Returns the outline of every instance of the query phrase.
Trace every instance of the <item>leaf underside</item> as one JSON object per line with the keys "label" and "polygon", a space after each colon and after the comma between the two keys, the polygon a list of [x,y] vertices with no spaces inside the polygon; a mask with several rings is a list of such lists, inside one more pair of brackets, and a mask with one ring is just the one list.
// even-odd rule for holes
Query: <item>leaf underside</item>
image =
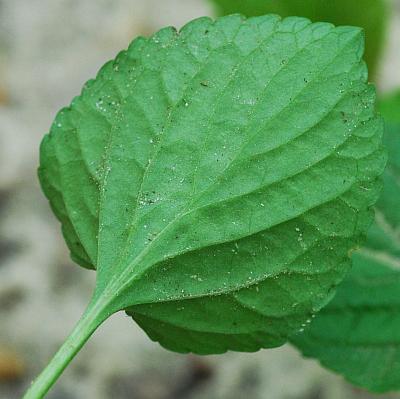
{"label": "leaf underside", "polygon": [[340,286],[334,300],[318,314],[309,329],[293,338],[293,342],[306,356],[318,358],[323,365],[345,376],[350,382],[376,392],[400,390],[400,227],[400,93],[392,97],[382,100],[380,108],[386,122],[385,142],[389,155],[388,165],[384,173],[384,189],[376,207],[376,215],[375,222],[368,235],[366,247],[353,256],[353,270]]}
{"label": "leaf underside", "polygon": [[163,29],[150,38],[139,38],[101,69],[95,80],[89,81],[71,106],[60,111],[42,144],[39,174],[43,189],[62,225],[64,236],[74,259],[83,266],[97,270],[96,295],[112,293],[109,312],[124,309],[143,327],[150,337],[170,349],[181,352],[218,353],[228,350],[249,351],[280,345],[330,299],[349,267],[349,250],[358,245],[372,220],[371,208],[377,199],[380,185],[377,179],[384,167],[385,157],[381,147],[382,122],[374,110],[375,90],[367,82],[367,69],[362,59],[363,37],[361,29],[316,23],[300,18],[281,19],[273,15],[246,19],[239,14],[215,20],[203,18],[191,22],[179,32],[172,28]]}

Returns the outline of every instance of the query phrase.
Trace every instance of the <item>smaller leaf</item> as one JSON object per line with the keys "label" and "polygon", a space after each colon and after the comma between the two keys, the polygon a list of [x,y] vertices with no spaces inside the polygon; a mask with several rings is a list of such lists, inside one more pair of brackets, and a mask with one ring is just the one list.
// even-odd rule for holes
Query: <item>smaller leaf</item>
{"label": "smaller leaf", "polygon": [[356,253],[353,258],[353,268],[349,275],[339,288],[333,301],[319,313],[305,333],[294,336],[291,341],[302,351],[305,356],[319,359],[322,365],[341,374],[352,383],[376,392],[381,392],[400,389],[400,270],[393,267],[400,267],[400,262],[395,264],[381,256],[373,256],[368,253]]}
{"label": "smaller leaf", "polygon": [[389,157],[388,163],[383,176],[384,184],[384,188],[381,196],[376,206],[376,222],[369,233],[367,246],[373,249],[381,251],[385,251],[395,256],[400,257],[400,209],[399,205],[400,197],[400,90],[382,100],[380,104],[380,110],[385,119],[385,128],[384,143],[388,151]]}

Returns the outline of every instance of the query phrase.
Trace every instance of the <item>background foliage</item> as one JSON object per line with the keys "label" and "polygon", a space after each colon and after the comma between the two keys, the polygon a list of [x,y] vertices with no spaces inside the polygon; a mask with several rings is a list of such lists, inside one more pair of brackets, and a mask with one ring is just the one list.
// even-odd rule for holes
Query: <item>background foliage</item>
{"label": "background foliage", "polygon": [[384,138],[389,154],[389,160],[384,175],[384,190],[376,206],[375,222],[369,232],[365,247],[353,256],[353,268],[343,284],[339,287],[338,292],[333,301],[317,315],[316,319],[304,334],[293,337],[293,342],[308,356],[316,357],[325,366],[344,375],[349,381],[374,391],[381,392],[400,389],[400,256],[400,209],[399,204],[400,190],[400,92],[382,98],[380,109],[385,119],[386,130]]}
{"label": "background foliage", "polygon": [[212,0],[215,4],[216,10],[221,15],[236,13],[241,13],[248,16],[261,15],[268,13],[274,13],[284,16],[302,16],[310,19],[313,21],[324,21],[332,23],[336,25],[349,25],[360,26],[364,28],[366,37],[366,47],[365,58],[369,66],[371,74],[374,75],[377,69],[382,52],[387,24],[387,2],[384,0],[366,0],[360,1],[350,0]]}

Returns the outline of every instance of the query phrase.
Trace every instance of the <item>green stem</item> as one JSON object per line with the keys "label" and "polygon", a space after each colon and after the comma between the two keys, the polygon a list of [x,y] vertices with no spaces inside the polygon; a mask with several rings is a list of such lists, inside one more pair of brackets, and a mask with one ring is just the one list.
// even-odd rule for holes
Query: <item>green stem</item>
{"label": "green stem", "polygon": [[67,366],[87,341],[100,324],[110,315],[105,312],[107,302],[101,297],[96,300],[91,302],[71,333],[43,371],[33,382],[22,399],[39,399],[43,398]]}

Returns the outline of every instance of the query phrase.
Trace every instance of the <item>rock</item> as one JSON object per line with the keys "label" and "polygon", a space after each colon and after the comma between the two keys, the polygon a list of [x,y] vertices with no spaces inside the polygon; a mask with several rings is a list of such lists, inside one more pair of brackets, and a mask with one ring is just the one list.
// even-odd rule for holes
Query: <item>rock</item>
{"label": "rock", "polygon": [[0,348],[0,382],[7,382],[16,380],[20,378],[24,375],[25,370],[25,366],[24,362],[19,354],[10,349],[6,349]]}

